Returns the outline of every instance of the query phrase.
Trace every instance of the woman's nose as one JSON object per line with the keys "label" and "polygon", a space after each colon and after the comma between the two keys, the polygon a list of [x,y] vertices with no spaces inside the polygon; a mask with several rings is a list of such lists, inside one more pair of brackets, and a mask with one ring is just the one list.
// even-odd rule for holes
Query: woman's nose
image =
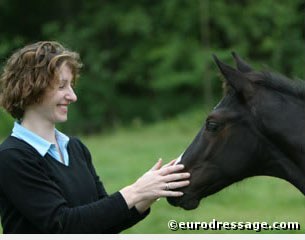
{"label": "woman's nose", "polygon": [[77,100],[77,96],[74,91],[72,87],[70,87],[67,94],[66,93],[66,98],[71,102],[76,102]]}

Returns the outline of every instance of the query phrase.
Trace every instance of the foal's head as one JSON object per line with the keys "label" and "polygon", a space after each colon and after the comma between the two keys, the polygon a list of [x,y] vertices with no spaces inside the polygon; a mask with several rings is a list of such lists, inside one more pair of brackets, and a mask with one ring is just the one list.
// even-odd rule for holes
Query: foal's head
{"label": "foal's head", "polygon": [[221,62],[214,56],[216,62],[224,78],[226,93],[223,98],[207,117],[204,125],[182,156],[180,162],[185,165],[185,170],[191,173],[191,184],[187,187],[181,189],[185,194],[179,198],[169,198],[168,201],[173,205],[182,207],[186,209],[193,209],[197,207],[201,199],[221,190],[227,186],[250,176],[263,175],[275,176],[290,180],[286,175],[285,165],[292,159],[301,168],[305,146],[305,142],[299,140],[305,137],[305,121],[304,86],[292,84],[285,77],[267,72],[256,72],[245,62],[233,53],[237,68],[235,69]]}

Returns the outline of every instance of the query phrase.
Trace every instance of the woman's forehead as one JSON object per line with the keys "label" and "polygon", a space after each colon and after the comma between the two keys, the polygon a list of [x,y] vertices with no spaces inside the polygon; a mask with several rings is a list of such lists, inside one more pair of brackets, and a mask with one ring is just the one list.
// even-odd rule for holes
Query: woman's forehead
{"label": "woman's forehead", "polygon": [[58,77],[60,81],[71,81],[73,80],[73,76],[72,71],[70,66],[64,63],[63,63],[58,70]]}

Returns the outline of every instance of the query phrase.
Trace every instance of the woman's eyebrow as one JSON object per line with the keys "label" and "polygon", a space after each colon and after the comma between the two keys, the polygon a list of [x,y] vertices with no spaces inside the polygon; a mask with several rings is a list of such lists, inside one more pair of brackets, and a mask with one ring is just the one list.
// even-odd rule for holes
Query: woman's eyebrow
{"label": "woman's eyebrow", "polygon": [[68,82],[70,81],[66,78],[62,78],[61,77],[60,82]]}

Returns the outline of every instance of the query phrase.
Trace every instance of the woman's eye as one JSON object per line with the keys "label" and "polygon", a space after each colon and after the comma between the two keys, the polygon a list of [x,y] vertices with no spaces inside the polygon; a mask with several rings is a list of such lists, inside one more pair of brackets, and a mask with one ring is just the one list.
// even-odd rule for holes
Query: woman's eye
{"label": "woman's eye", "polygon": [[221,125],[221,124],[217,122],[211,121],[208,120],[206,123],[206,130],[213,132],[218,131]]}
{"label": "woman's eye", "polygon": [[65,85],[65,83],[60,83],[59,85],[59,89],[61,89],[65,88],[66,83]]}

